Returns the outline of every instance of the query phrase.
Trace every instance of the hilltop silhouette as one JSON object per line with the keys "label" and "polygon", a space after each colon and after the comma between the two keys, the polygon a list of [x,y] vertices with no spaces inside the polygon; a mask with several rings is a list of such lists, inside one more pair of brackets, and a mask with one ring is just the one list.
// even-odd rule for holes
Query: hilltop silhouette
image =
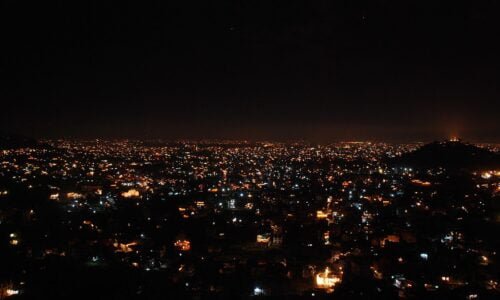
{"label": "hilltop silhouette", "polygon": [[470,169],[495,168],[500,166],[500,155],[487,149],[478,147],[477,146],[459,141],[449,141],[437,142],[437,141],[425,145],[414,151],[404,154],[392,161],[397,165],[402,165],[420,168],[437,168],[441,167],[449,169]]}
{"label": "hilltop silhouette", "polygon": [[0,136],[0,150],[14,149],[27,148],[38,148],[42,146],[37,140],[33,138],[20,135],[2,134]]}

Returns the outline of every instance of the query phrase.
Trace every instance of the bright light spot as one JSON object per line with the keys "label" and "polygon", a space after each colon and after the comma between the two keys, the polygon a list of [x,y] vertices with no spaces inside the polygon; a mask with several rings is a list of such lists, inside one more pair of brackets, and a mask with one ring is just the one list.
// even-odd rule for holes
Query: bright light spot
{"label": "bright light spot", "polygon": [[264,295],[264,291],[263,289],[259,287],[255,287],[253,293],[254,291],[254,294],[255,296]]}

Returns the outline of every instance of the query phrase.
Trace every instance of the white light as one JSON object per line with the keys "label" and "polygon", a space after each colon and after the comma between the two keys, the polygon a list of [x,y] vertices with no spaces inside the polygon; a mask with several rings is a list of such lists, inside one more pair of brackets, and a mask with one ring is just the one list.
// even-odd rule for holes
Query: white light
{"label": "white light", "polygon": [[7,296],[11,296],[20,294],[19,293],[19,290],[9,289],[7,289],[6,292]]}
{"label": "white light", "polygon": [[264,290],[263,289],[259,287],[255,287],[254,290],[254,295],[259,296],[257,295],[262,295],[264,294]]}

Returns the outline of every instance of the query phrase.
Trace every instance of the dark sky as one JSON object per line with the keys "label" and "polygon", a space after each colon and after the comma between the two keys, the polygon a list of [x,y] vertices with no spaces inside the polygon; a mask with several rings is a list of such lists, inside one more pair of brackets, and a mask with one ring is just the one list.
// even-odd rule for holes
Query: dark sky
{"label": "dark sky", "polygon": [[234,0],[202,1],[186,0],[145,2],[114,1],[113,5],[100,1],[41,1],[3,0],[0,7],[1,39],[0,131],[42,137],[69,137],[190,138],[308,139],[325,141],[366,139],[394,141],[441,139],[456,134],[473,141],[500,141],[499,41],[500,31],[499,4],[494,0],[471,1],[333,0]]}

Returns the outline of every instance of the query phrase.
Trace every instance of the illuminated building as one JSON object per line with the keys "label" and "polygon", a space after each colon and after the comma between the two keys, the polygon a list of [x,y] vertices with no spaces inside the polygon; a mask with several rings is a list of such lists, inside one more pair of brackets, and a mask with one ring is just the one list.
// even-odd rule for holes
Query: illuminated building
{"label": "illuminated building", "polygon": [[269,244],[271,240],[271,235],[269,234],[261,234],[257,235],[257,243],[264,244]]}
{"label": "illuminated building", "polygon": [[177,240],[174,244],[174,245],[178,250],[183,251],[188,251],[192,248],[191,247],[190,241],[186,240]]}
{"label": "illuminated building", "polygon": [[140,196],[140,194],[138,190],[134,189],[131,189],[127,191],[122,193],[122,197],[127,198],[135,198]]}
{"label": "illuminated building", "polygon": [[327,266],[323,272],[321,272],[317,273],[315,277],[315,283],[318,288],[331,290],[332,289],[339,283],[341,282],[341,278],[342,272],[341,270],[339,275],[332,272],[331,271]]}

